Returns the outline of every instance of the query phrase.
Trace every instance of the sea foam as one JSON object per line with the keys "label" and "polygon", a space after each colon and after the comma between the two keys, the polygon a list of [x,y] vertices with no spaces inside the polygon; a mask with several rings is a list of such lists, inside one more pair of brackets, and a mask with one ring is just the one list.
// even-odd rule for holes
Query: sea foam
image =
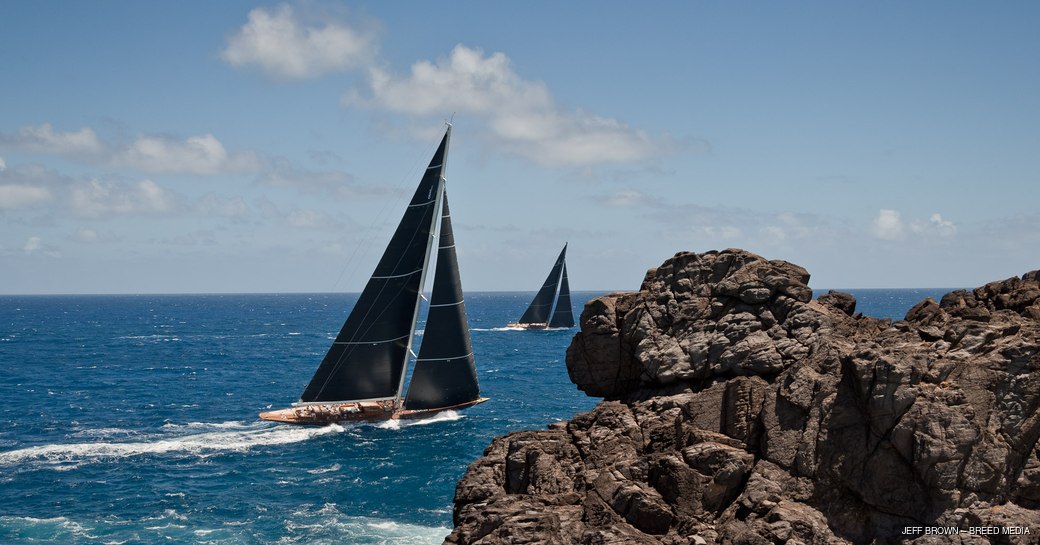
{"label": "sea foam", "polygon": [[[184,425],[173,425],[176,431],[198,424],[202,427],[212,427],[218,430],[185,435],[161,434],[151,440],[128,442],[94,442],[49,444],[8,451],[0,452],[0,466],[12,466],[31,464],[59,469],[88,462],[148,455],[182,453],[203,457],[223,452],[241,452],[257,447],[295,443],[326,435],[344,432],[345,428],[337,424],[320,427],[301,427],[261,424],[253,424],[251,428],[235,429],[244,427],[238,422],[208,424],[192,423]],[[224,430],[225,426],[233,430]]]}

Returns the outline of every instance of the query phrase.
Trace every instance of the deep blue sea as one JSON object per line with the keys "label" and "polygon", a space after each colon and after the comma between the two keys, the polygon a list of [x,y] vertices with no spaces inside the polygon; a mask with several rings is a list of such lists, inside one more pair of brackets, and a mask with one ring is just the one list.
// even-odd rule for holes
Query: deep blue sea
{"label": "deep blue sea", "polygon": [[[575,330],[515,331],[502,327],[520,315],[534,293],[468,293],[467,303],[482,394],[492,400],[460,413],[447,412],[427,420],[402,423],[300,427],[258,421],[257,412],[295,402],[357,297],[349,294],[172,295],[107,296],[0,296],[0,543],[7,544],[415,544],[440,543],[449,532],[455,482],[495,436],[518,429],[538,429],[592,407],[597,400],[585,396],[569,382],[564,364],[565,350]],[[939,299],[946,289],[926,290],[848,290],[858,297],[858,312],[897,319],[925,295]],[[595,293],[574,292],[576,313]]]}

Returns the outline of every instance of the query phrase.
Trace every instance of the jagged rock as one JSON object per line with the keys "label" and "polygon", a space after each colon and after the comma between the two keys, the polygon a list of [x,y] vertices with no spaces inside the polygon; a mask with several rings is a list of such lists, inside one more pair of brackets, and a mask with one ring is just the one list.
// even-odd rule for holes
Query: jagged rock
{"label": "jagged rock", "polygon": [[856,303],[855,297],[849,294],[832,290],[818,297],[818,301],[824,304],[831,306],[849,316],[851,316],[855,313]]}
{"label": "jagged rock", "polygon": [[[544,431],[517,432],[495,439],[456,486],[455,527],[446,544],[554,543],[569,544],[741,544],[1040,543],[1040,271],[922,301],[897,322],[855,315],[855,298],[833,291],[812,302],[805,269],[783,261],[769,261],[741,249],[697,254],[682,252],[647,274],[639,293],[613,293],[588,302],[581,317],[581,329],[566,352],[570,379],[587,394],[606,398],[595,409]],[[928,535],[924,529],[964,529],[955,535]],[[969,532],[974,526],[1001,532],[996,535]]]}

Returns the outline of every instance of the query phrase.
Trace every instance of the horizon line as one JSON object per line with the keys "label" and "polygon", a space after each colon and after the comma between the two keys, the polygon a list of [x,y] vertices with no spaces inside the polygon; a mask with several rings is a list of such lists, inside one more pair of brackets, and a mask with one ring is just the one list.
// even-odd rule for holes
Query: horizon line
{"label": "horizon line", "polygon": [[[0,293],[0,297],[83,297],[106,296],[214,296],[237,295],[360,295],[361,291],[307,291],[251,292],[128,292],[52,293]],[[950,291],[963,290],[972,290],[976,287],[848,287],[844,288],[811,288],[815,296],[828,291],[848,292],[853,291],[886,290],[946,290]],[[539,290],[471,290],[463,293],[480,294],[534,294]],[[606,294],[618,292],[637,293],[639,289],[610,289],[604,290],[590,289],[572,290],[571,293],[589,293]]]}

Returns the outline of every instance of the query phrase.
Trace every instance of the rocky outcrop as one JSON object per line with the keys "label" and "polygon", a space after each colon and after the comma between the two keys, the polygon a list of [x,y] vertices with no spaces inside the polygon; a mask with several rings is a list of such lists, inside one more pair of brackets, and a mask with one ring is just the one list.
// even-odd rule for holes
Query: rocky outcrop
{"label": "rocky outcrop", "polygon": [[445,543],[685,544],[1040,543],[1040,271],[920,302],[899,322],[856,315],[854,297],[834,291],[812,300],[805,269],[783,261],[769,261],[740,249],[700,254],[680,253],[647,274],[639,293],[613,293],[588,302],[581,317],[581,329],[566,352],[572,381],[587,394],[606,398],[594,409],[543,431],[517,432],[495,439],[457,485],[454,529]]}

